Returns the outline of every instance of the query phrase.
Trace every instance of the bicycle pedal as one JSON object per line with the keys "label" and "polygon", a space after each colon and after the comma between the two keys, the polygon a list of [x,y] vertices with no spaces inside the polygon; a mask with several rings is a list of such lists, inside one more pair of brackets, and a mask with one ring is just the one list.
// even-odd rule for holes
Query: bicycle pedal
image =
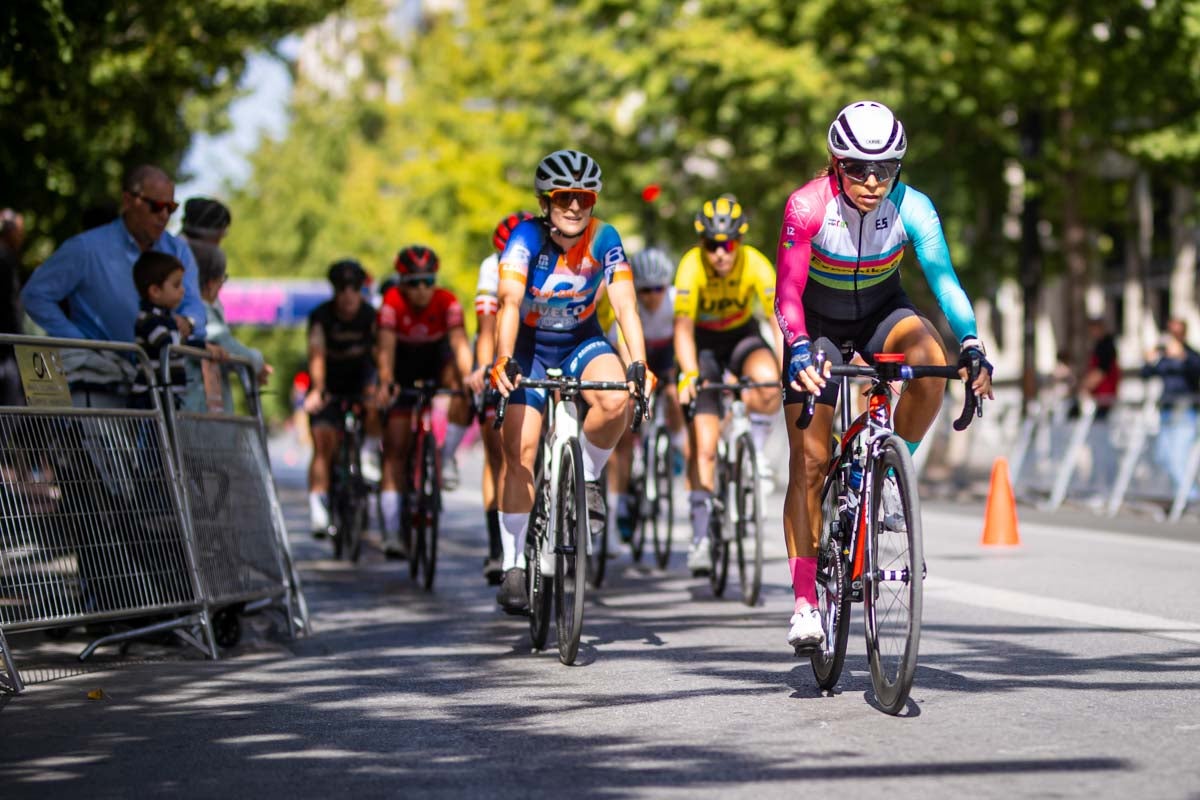
{"label": "bicycle pedal", "polygon": [[794,645],[795,656],[798,658],[809,658],[821,651],[821,645],[815,643],[811,644]]}

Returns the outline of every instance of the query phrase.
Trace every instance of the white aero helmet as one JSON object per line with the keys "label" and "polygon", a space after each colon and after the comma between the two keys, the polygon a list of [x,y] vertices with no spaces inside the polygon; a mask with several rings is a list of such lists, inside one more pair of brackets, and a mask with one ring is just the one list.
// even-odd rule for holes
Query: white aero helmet
{"label": "white aero helmet", "polygon": [[649,248],[641,251],[632,257],[631,264],[635,288],[668,286],[674,282],[675,265],[671,260],[662,250],[655,248]]}
{"label": "white aero helmet", "polygon": [[898,160],[903,158],[907,149],[907,138],[902,124],[885,105],[872,101],[860,101],[844,107],[829,127],[827,141],[829,151],[835,158],[868,161]]}
{"label": "white aero helmet", "polygon": [[535,175],[535,189],[538,195],[556,190],[585,190],[599,193],[602,187],[600,166],[588,155],[577,150],[566,149],[556,151],[544,157],[538,164]]}

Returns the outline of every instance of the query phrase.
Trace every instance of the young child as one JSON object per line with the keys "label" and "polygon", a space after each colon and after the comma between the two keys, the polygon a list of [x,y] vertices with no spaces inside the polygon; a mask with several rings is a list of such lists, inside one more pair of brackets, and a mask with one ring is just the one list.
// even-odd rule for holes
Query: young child
{"label": "young child", "polygon": [[[134,327],[135,343],[144,349],[152,364],[156,381],[162,381],[162,359],[166,356],[165,348],[172,344],[180,344],[180,334],[172,312],[181,303],[184,293],[183,280],[184,268],[181,262],[172,255],[150,251],[142,254],[133,266],[133,278],[140,298],[139,311]],[[177,356],[171,360],[170,373],[171,393],[178,408],[186,387],[184,363],[181,357]],[[153,403],[145,375],[140,372],[133,387],[132,404],[134,408],[153,408]]]}

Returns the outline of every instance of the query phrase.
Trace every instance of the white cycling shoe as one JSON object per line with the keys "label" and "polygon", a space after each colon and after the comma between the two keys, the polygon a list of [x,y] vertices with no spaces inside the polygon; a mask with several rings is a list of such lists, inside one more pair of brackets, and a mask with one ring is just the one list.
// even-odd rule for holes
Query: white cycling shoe
{"label": "white cycling shoe", "polygon": [[712,561],[708,536],[691,544],[687,558],[687,567],[692,573],[694,577],[707,576],[712,570]]}
{"label": "white cycling shoe", "polygon": [[905,532],[907,529],[903,505],[897,485],[894,480],[884,480],[882,487],[883,524],[885,529],[895,532]]}
{"label": "white cycling shoe", "polygon": [[790,618],[790,626],[788,634],[788,644],[794,648],[805,649],[814,649],[820,647],[824,642],[825,638],[818,609],[810,607],[804,611],[796,613]]}

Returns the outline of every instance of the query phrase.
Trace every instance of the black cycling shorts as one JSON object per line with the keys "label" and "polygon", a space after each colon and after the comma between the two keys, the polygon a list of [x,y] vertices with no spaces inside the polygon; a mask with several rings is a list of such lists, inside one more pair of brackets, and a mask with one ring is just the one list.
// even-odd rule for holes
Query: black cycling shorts
{"label": "black cycling shorts", "polygon": [[[411,387],[418,381],[426,383],[439,381],[446,365],[451,362],[452,356],[448,336],[435,342],[416,345],[397,345],[394,367],[394,382],[401,387]],[[398,396],[392,408],[393,411],[406,411],[416,406],[417,398],[411,394]]]}
{"label": "black cycling shorts", "polygon": [[[901,293],[891,302],[885,304],[875,313],[862,320],[833,320],[826,318],[806,307],[805,314],[814,356],[818,350],[824,351],[828,362],[835,365],[843,364],[841,353],[842,344],[849,344],[868,364],[872,364],[874,354],[882,352],[888,335],[899,322],[908,317],[919,315],[906,294]],[[829,380],[817,400],[821,405],[836,406],[840,385],[837,380]],[[804,394],[794,390],[785,380],[784,405],[803,402]],[[791,354],[789,346],[785,353],[784,364],[788,363]]]}
{"label": "black cycling shorts", "polygon": [[[746,360],[753,353],[762,349],[771,350],[770,346],[762,336],[757,321],[753,320],[732,330],[716,332],[697,329],[695,334],[700,378],[703,382],[714,383],[722,382],[725,370],[740,378]],[[705,392],[698,396],[695,406],[695,413],[720,414],[722,407],[719,393]]]}

